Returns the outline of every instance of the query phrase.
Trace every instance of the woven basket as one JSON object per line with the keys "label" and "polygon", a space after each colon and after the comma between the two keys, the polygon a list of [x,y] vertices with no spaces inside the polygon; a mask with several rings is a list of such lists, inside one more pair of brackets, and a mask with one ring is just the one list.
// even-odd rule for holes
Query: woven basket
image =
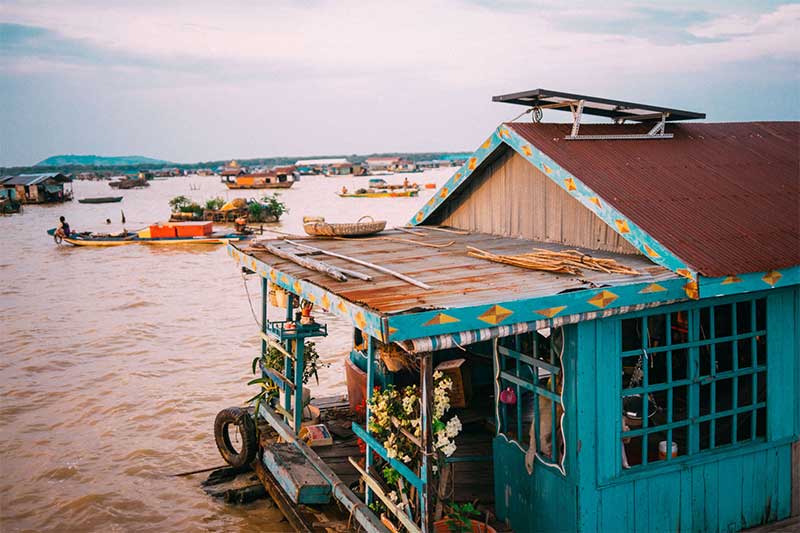
{"label": "woven basket", "polygon": [[[304,229],[307,234],[312,236],[335,237],[347,237],[364,236],[378,233],[384,230],[386,225],[386,221],[376,221],[370,216],[361,217],[356,223],[326,223],[323,218],[308,218],[304,220]],[[370,221],[363,221],[368,218]]]}

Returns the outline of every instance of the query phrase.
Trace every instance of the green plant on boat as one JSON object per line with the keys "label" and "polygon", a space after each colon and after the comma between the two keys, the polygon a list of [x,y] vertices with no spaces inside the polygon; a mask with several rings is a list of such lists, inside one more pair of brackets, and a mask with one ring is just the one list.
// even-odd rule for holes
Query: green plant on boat
{"label": "green plant on boat", "polygon": [[180,195],[173,198],[168,202],[173,212],[184,212],[184,209],[191,205],[192,201],[188,197]]}
{"label": "green plant on boat", "polygon": [[225,200],[221,197],[217,197],[209,199],[205,203],[205,209],[214,211],[218,210],[225,204]]}
{"label": "green plant on boat", "polygon": [[[319,355],[316,349],[316,343],[307,340],[304,345],[304,357],[303,384],[307,384],[311,377],[315,378],[317,384],[319,385],[318,370],[329,366],[329,363],[323,363],[319,361]],[[280,388],[268,377],[260,377],[249,381],[248,385],[259,385],[261,389],[258,394],[249,399],[247,403],[254,403],[256,413],[262,402],[269,402],[278,396]],[[252,373],[256,374],[259,367],[260,360],[264,368],[270,368],[283,373],[284,369],[284,354],[275,347],[270,346],[265,357],[256,357],[252,362]]]}
{"label": "green plant on boat", "polygon": [[273,194],[262,197],[261,202],[267,214],[278,219],[285,213],[289,213],[286,204],[280,201],[278,192]]}
{"label": "green plant on boat", "polygon": [[250,216],[251,221],[260,221],[264,211],[264,206],[257,202],[249,202],[248,205],[248,209]]}

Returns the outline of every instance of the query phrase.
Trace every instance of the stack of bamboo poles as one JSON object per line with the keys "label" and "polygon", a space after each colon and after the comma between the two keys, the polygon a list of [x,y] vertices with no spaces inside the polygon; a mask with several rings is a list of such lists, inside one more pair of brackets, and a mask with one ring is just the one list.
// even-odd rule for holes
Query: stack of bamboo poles
{"label": "stack of bamboo poles", "polygon": [[582,253],[576,250],[552,251],[535,247],[533,252],[519,255],[500,255],[467,246],[469,256],[528,269],[578,275],[585,269],[609,273],[635,275],[640,274],[635,269],[619,264],[615,259],[608,259],[596,258]]}

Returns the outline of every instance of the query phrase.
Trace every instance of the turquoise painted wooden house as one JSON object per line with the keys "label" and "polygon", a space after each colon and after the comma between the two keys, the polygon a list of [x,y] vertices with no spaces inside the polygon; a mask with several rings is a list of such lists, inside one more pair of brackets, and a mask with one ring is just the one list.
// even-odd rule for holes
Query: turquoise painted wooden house
{"label": "turquoise painted wooden house", "polygon": [[[263,306],[263,351],[275,344],[287,355],[283,369],[262,369],[284,393],[281,400],[259,406],[259,415],[305,455],[320,476],[319,484],[368,531],[389,531],[363,503],[384,501],[384,518],[411,531],[433,531],[443,503],[473,501],[492,512],[494,528],[518,531],[734,531],[786,518],[800,510],[800,347],[800,122],[686,123],[702,114],[539,89],[494,99],[524,105],[534,120],[501,124],[412,218],[409,227],[369,240],[277,240],[227,248],[240,265],[261,277],[264,300],[272,289],[290,294],[286,314],[276,321]],[[378,394],[374,388],[419,384],[421,463],[406,469],[371,432],[370,409],[328,448],[310,448],[294,437],[301,425],[303,345],[285,334],[295,308],[310,304],[354,328],[353,350],[347,365],[351,396]],[[437,454],[431,410],[435,370],[454,368],[464,401],[454,409],[463,425],[455,452],[445,458],[447,473],[432,468]],[[394,467],[417,505],[392,505],[379,471]],[[548,108],[572,111],[571,124],[537,123]],[[294,316],[293,335],[312,334],[322,326],[303,326]],[[581,124],[585,114],[610,118],[614,124]],[[408,364],[395,372],[390,359],[400,353]],[[352,437],[366,443],[365,454],[353,447]],[[275,460],[255,460],[269,469]],[[264,457],[275,455],[265,444]]]}

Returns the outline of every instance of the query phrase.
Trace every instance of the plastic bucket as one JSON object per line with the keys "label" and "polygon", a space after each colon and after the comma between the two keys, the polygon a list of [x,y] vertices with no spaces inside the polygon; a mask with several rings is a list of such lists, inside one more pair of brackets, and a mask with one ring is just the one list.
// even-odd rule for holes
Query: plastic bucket
{"label": "plastic bucket", "polygon": [[[660,441],[658,446],[659,460],[666,460],[667,450],[667,441]],[[678,446],[676,442],[672,442],[672,456],[673,458],[678,456]]]}

